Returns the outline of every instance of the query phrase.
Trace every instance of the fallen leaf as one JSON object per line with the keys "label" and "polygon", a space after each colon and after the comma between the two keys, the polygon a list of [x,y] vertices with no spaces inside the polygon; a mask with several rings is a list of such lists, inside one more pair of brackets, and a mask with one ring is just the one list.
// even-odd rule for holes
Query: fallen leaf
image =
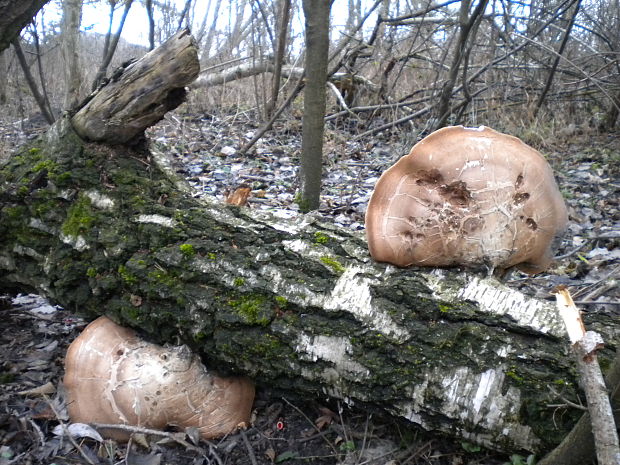
{"label": "fallen leaf", "polygon": [[276,457],[276,453],[274,449],[272,448],[270,448],[265,451],[265,455],[268,457],[271,462],[274,462]]}
{"label": "fallen leaf", "polygon": [[226,203],[231,205],[240,206],[247,206],[249,197],[251,193],[251,188],[246,186],[240,186],[233,192],[229,194],[226,198]]}
{"label": "fallen leaf", "polygon": [[315,420],[315,424],[318,429],[321,430],[333,423],[337,419],[337,415],[329,409],[324,407],[319,408],[321,415]]}
{"label": "fallen leaf", "polygon": [[74,438],[90,438],[99,442],[103,442],[104,440],[98,432],[94,428],[87,424],[81,423],[73,423],[63,427],[63,425],[58,425],[53,429],[53,434],[57,436],[63,436],[68,435]]}
{"label": "fallen leaf", "polygon": [[293,459],[297,458],[299,454],[297,452],[291,451],[286,451],[276,457],[275,462],[276,463],[280,463]]}

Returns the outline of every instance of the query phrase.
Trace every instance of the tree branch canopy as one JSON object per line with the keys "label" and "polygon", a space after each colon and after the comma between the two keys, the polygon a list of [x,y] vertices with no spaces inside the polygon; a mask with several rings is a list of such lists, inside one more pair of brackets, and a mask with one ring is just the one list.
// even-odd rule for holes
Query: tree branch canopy
{"label": "tree branch canopy", "polygon": [[[262,383],[307,396],[329,396],[374,407],[427,428],[442,431],[501,450],[545,451],[557,443],[572,426],[579,412],[559,414],[547,404],[558,403],[548,386],[553,385],[567,398],[573,398],[578,388],[561,321],[554,305],[527,297],[485,276],[453,270],[398,269],[371,261],[364,238],[313,215],[294,215],[284,212],[262,212],[194,198],[183,180],[177,178],[167,155],[157,146],[91,143],[78,135],[76,121],[65,114],[46,134],[0,164],[0,287],[10,290],[35,290],[70,310],[93,316],[104,314],[120,323],[137,328],[153,340],[185,343],[202,356],[210,369],[247,374]],[[144,92],[167,96],[180,80],[159,73],[184,73],[188,66],[177,65],[184,55],[166,55],[170,66],[145,68],[140,61],[124,71],[135,77],[114,81],[112,93],[103,88],[90,102],[107,95],[124,100],[122,81],[133,96],[138,69],[161,87],[148,86]],[[613,341],[615,327],[596,314],[588,325]],[[86,126],[98,124],[96,112],[81,115]],[[115,114],[120,128],[125,113],[117,110]],[[147,105],[144,125],[152,121]]]}

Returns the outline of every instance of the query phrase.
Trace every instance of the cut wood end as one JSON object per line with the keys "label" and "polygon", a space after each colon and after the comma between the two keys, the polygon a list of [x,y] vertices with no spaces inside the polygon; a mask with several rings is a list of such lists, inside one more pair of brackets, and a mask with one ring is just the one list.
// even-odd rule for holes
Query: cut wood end
{"label": "cut wood end", "polygon": [[586,333],[585,327],[579,310],[574,303],[569,291],[565,286],[558,286],[554,291],[556,298],[557,307],[564,322],[571,344],[574,344],[581,341],[584,337]]}

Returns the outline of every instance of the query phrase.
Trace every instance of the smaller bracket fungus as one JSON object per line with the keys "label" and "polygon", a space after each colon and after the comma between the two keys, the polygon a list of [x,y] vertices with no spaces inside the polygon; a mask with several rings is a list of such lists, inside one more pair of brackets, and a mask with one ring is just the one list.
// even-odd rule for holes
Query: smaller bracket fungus
{"label": "smaller bracket fungus", "polygon": [[566,207],[549,165],[541,154],[518,139],[485,127],[473,128],[456,126],[441,129],[429,135],[414,146],[409,154],[403,157],[383,174],[377,182],[366,212],[366,232],[371,256],[377,261],[391,263],[398,266],[460,266],[478,267],[482,265],[495,269],[505,269],[515,266],[528,273],[538,273],[548,268],[552,258],[551,247],[554,239],[564,232],[568,219]]}
{"label": "smaller bracket fungus", "polygon": [[[254,398],[254,386],[249,379],[242,377],[222,378],[209,373],[196,355],[192,354],[185,346],[175,347],[163,347],[141,340],[133,330],[119,326],[106,317],[101,317],[90,324],[70,346],[66,355],[64,384],[67,394],[68,411],[72,422],[108,424],[122,424],[157,429],[162,429],[168,425],[181,428],[196,427],[205,439],[218,437],[232,432],[244,424],[249,425],[251,410]],[[129,435],[120,430],[108,429],[99,431],[105,436],[119,440],[127,440]]]}

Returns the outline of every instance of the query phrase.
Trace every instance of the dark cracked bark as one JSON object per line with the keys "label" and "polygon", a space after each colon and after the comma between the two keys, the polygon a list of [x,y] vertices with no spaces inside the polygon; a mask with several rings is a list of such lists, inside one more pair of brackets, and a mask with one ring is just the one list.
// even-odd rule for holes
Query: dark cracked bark
{"label": "dark cracked bark", "polygon": [[[70,310],[94,316],[106,314],[118,322],[141,329],[155,340],[187,344],[218,370],[247,373],[259,382],[308,396],[330,396],[377,407],[396,416],[497,449],[543,451],[555,445],[572,426],[578,413],[557,411],[547,405],[559,403],[549,386],[571,399],[577,390],[574,368],[555,305],[525,297],[490,278],[447,270],[403,270],[371,262],[363,237],[311,215],[290,217],[195,199],[183,181],[176,178],[166,156],[155,143],[150,147],[98,144],[80,139],[66,115],[48,133],[0,165],[0,287],[11,290],[35,290]],[[613,342],[618,329],[595,314],[589,325]]]}
{"label": "dark cracked bark", "polygon": [[28,24],[37,13],[50,0],[0,0],[0,53],[9,46],[14,39],[17,38],[22,29]]}

